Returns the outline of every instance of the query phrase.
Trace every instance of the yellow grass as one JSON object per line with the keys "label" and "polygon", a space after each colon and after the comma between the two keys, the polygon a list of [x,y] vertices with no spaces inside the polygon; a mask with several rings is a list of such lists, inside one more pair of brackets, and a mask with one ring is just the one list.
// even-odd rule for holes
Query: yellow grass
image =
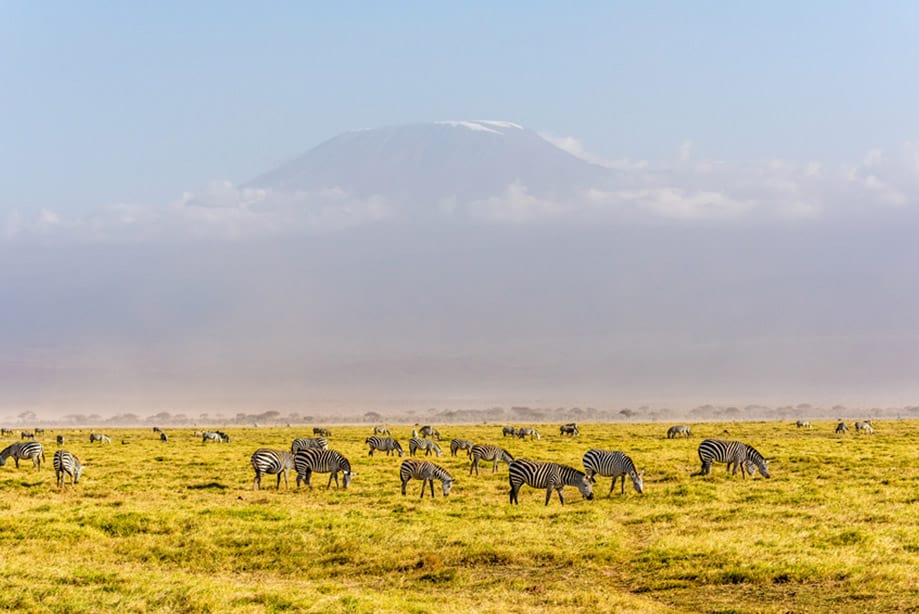
{"label": "yellow grass", "polygon": [[[418,498],[421,484],[413,480],[401,497],[397,457],[368,456],[365,442],[371,427],[332,427],[331,446],[349,457],[357,474],[349,491],[325,489],[327,474],[313,475],[313,489],[274,490],[274,477],[263,478],[263,491],[253,491],[249,456],[258,447],[287,448],[294,437],[311,436],[311,428],[226,428],[231,444],[202,443],[189,429],[168,429],[171,439],[164,445],[151,430],[111,430],[113,445],[88,444],[88,431],[49,431],[45,436],[46,466],[36,473],[28,462],[0,467],[0,608],[39,612],[269,612],[282,611],[341,612],[730,612],[867,612],[919,611],[919,423],[912,421],[875,422],[876,435],[834,435],[832,423],[816,422],[811,430],[796,429],[792,423],[695,424],[693,439],[666,440],[667,424],[587,424],[576,439],[559,437],[557,425],[539,425],[543,441],[502,439],[500,426],[437,426],[445,438],[441,463],[457,479],[450,497]],[[609,478],[600,478],[594,501],[583,500],[575,488],[565,488],[566,505],[543,505],[544,492],[523,486],[518,507],[508,504],[507,465],[469,478],[466,454],[450,457],[451,436],[504,445],[515,457],[557,461],[580,468],[583,452],[592,447],[626,451],[645,473],[645,494],[609,492]],[[689,477],[700,468],[695,448],[706,435],[747,441],[771,460],[772,480],[730,478],[717,463],[709,477]],[[56,489],[51,464],[57,432],[68,438],[65,446],[89,466],[79,484]],[[406,449],[411,426],[392,429]]]}

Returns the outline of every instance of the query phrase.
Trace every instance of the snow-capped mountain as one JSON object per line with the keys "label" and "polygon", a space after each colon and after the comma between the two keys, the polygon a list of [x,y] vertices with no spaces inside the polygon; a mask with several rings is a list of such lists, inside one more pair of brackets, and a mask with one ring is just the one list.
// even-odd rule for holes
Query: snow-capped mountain
{"label": "snow-capped mountain", "polygon": [[460,202],[474,201],[502,193],[514,184],[525,186],[529,193],[537,196],[560,197],[595,185],[609,175],[608,169],[586,162],[557,147],[535,132],[512,122],[479,120],[475,121],[444,121],[396,126],[348,132],[328,140],[302,155],[254,179],[247,187],[266,188],[278,192],[315,191],[329,189],[339,189],[358,197],[379,196],[394,202],[428,203],[451,199]]}

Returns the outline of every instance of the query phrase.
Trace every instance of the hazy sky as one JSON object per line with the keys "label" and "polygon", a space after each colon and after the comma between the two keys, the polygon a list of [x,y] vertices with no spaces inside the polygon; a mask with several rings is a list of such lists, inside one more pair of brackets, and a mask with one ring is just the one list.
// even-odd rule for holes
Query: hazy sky
{"label": "hazy sky", "polygon": [[858,160],[871,148],[886,150],[919,137],[918,43],[919,4],[910,2],[640,3],[596,2],[573,6],[531,2],[322,4],[293,2],[163,2],[149,3],[4,2],[0,7],[0,113],[4,126],[0,144],[0,209],[89,208],[120,203],[161,204],[217,179],[240,183],[343,131],[416,121],[482,117],[513,120],[539,131],[580,139],[586,149],[606,159],[672,159],[687,140],[697,155],[720,160],[780,159],[831,163]]}

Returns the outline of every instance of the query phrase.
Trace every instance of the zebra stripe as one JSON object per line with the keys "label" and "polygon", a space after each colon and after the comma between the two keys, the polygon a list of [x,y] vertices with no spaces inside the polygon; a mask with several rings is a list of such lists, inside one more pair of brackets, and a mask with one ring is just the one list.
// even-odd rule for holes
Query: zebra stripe
{"label": "zebra stripe", "polygon": [[472,459],[469,474],[472,475],[473,469],[478,476],[478,466],[480,460],[493,461],[493,474],[497,471],[499,463],[503,461],[509,465],[514,459],[512,455],[504,449],[494,445],[475,444],[470,451],[470,455]]}
{"label": "zebra stripe", "polygon": [[420,449],[425,451],[425,456],[429,456],[433,451],[438,458],[442,455],[442,450],[434,440],[414,437],[409,440],[410,455],[414,456],[416,451]]}
{"label": "zebra stripe", "polygon": [[63,487],[65,474],[70,476],[72,485],[77,484],[84,468],[79,461],[76,456],[68,451],[62,449],[56,451],[53,457],[53,465],[58,488]]}
{"label": "zebra stripe", "polygon": [[590,449],[583,457],[582,462],[589,480],[595,483],[597,475],[613,478],[609,494],[611,495],[618,478],[622,477],[621,495],[624,494],[626,475],[630,477],[634,488],[639,494],[643,493],[643,479],[644,472],[637,472],[632,459],[621,451],[611,451],[596,449]]}
{"label": "zebra stripe", "polygon": [[323,437],[318,437],[316,438],[298,438],[293,440],[290,451],[293,454],[302,449],[328,449],[328,440]]}
{"label": "zebra stripe", "polygon": [[422,480],[422,486],[420,498],[424,497],[426,483],[430,483],[431,496],[434,498],[434,479],[441,480],[442,486],[443,496],[448,496],[453,484],[454,480],[444,468],[429,461],[423,461],[415,459],[405,459],[400,466],[401,490],[403,497],[406,493],[406,487],[408,482],[413,478]]}
{"label": "zebra stripe", "polygon": [[474,444],[472,441],[463,439],[456,439],[451,440],[450,448],[452,456],[456,456],[458,451],[462,449],[467,451],[467,456],[471,456],[471,449]]}
{"label": "zebra stripe", "polygon": [[302,480],[307,486],[311,486],[310,480],[313,472],[320,473],[331,473],[326,487],[330,489],[333,478],[337,488],[339,487],[338,472],[343,472],[341,488],[347,489],[356,474],[352,472],[350,462],[339,451],[312,448],[299,450],[294,457],[294,464],[297,474],[297,487],[299,487]]}
{"label": "zebra stripe", "polygon": [[678,436],[682,435],[686,437],[691,437],[691,432],[690,427],[685,425],[677,425],[669,428],[667,432],[667,438],[670,439],[676,438]]}
{"label": "zebra stripe", "polygon": [[369,455],[372,456],[375,450],[385,451],[388,457],[394,450],[398,453],[399,457],[402,457],[404,453],[400,444],[394,439],[390,437],[370,436],[364,442],[370,446]]}
{"label": "zebra stripe", "polygon": [[285,482],[285,487],[289,488],[288,476],[289,472],[294,466],[294,455],[288,452],[274,449],[264,448],[260,448],[253,453],[250,459],[251,464],[255,472],[255,476],[253,487],[256,490],[260,489],[261,478],[262,474],[277,475],[277,487],[279,491],[282,475]]}
{"label": "zebra stripe", "polygon": [[[765,478],[769,478],[768,463],[760,453],[753,448],[738,441],[728,441],[713,439],[706,439],[699,445],[698,454],[702,464],[700,472],[692,475],[709,475],[713,462],[723,462],[727,464],[727,470],[735,476],[739,466],[744,480],[748,471],[753,476],[752,466],[757,468]],[[733,471],[730,470],[733,464]]]}
{"label": "zebra stripe", "polygon": [[28,441],[26,442],[15,443],[0,451],[0,466],[4,466],[8,457],[13,457],[17,470],[19,467],[19,460],[31,459],[36,470],[40,470],[41,462],[45,460],[43,446],[40,442]]}
{"label": "zebra stripe", "polygon": [[550,462],[538,462],[525,459],[518,459],[511,462],[509,466],[510,500],[511,504],[519,504],[518,497],[519,490],[524,483],[535,488],[546,488],[546,494],[545,505],[548,505],[553,489],[557,491],[560,502],[564,506],[562,491],[565,485],[576,486],[584,498],[590,500],[594,497],[591,484],[586,475],[574,468]]}

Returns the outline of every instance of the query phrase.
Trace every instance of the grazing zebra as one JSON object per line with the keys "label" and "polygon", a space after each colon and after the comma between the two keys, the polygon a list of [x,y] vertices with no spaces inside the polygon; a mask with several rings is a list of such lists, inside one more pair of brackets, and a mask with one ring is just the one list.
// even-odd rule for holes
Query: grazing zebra
{"label": "grazing zebra", "polygon": [[0,436],[13,436],[14,433],[12,429],[2,428],[0,428]]}
{"label": "grazing zebra", "polygon": [[559,427],[561,437],[562,436],[567,435],[574,436],[578,436],[580,433],[578,428],[575,423],[569,423]]}
{"label": "grazing zebra", "polygon": [[553,489],[557,491],[560,502],[564,506],[562,491],[565,485],[576,486],[584,498],[590,500],[594,498],[591,483],[585,474],[571,467],[550,462],[538,462],[525,459],[518,459],[511,462],[509,466],[510,500],[511,504],[519,504],[518,495],[520,489],[524,483],[536,488],[546,488],[546,494],[545,505],[548,505]]}
{"label": "grazing zebra", "polygon": [[153,432],[156,433],[162,432],[160,428],[160,427],[155,426],[151,428]]}
{"label": "grazing zebra", "polygon": [[40,470],[41,462],[45,460],[43,445],[38,442],[19,442],[11,445],[0,451],[0,466],[5,466],[7,458],[12,457],[14,460],[16,468],[19,469],[19,459],[31,459],[36,470]]}
{"label": "grazing zebra", "polygon": [[451,455],[456,457],[458,450],[467,450],[467,456],[471,455],[471,450],[474,444],[471,440],[459,439],[456,438],[451,440],[450,449],[451,447]]}
{"label": "grazing zebra", "polygon": [[315,438],[298,438],[293,440],[290,450],[292,454],[296,454],[297,451],[301,449],[328,449],[328,439],[321,437]]}
{"label": "grazing zebra", "polygon": [[330,489],[333,478],[337,488],[339,487],[338,472],[342,471],[342,488],[347,489],[356,474],[352,472],[350,462],[339,451],[312,448],[299,450],[294,457],[294,464],[297,474],[297,487],[299,488],[301,480],[310,487],[310,479],[313,472],[320,473],[331,473],[326,487]]}
{"label": "grazing zebra", "polygon": [[104,434],[91,433],[89,437],[90,443],[98,442],[103,443],[111,443],[110,437]]}
{"label": "grazing zebra", "polygon": [[869,434],[874,434],[873,427],[870,421],[864,421],[858,422],[858,421],[854,423],[856,433],[864,431]]}
{"label": "grazing zebra", "polygon": [[439,432],[433,427],[429,425],[426,425],[421,428],[419,432],[421,437],[430,438],[434,438],[439,441],[441,440],[441,436]]}
{"label": "grazing zebra", "polygon": [[53,465],[58,488],[63,488],[65,474],[70,476],[72,485],[77,484],[84,468],[81,464],[77,457],[68,451],[62,449],[55,451],[53,458]]}
{"label": "grazing zebra", "polygon": [[638,473],[631,458],[622,452],[618,451],[609,451],[597,449],[589,449],[582,460],[588,479],[595,484],[597,475],[613,478],[609,494],[611,495],[618,478],[622,477],[621,495],[624,494],[626,474],[630,477],[634,488],[639,494],[643,494],[643,479],[644,471]]}
{"label": "grazing zebra", "polygon": [[691,430],[689,426],[685,425],[676,425],[669,428],[667,432],[667,439],[673,439],[679,436],[683,436],[687,437],[687,438],[691,436]]}
{"label": "grazing zebra", "polygon": [[56,436],[56,442],[58,446],[62,446],[64,443],[64,436],[60,434]]}
{"label": "grazing zebra", "polygon": [[325,428],[319,427],[313,427],[313,434],[320,437],[331,437],[331,431]]}
{"label": "grazing zebra", "polygon": [[39,434],[44,434],[46,429],[39,427],[33,429],[34,434],[38,435]]}
{"label": "grazing zebra", "polygon": [[22,431],[21,434],[21,439],[27,439],[34,440],[36,435],[32,432]]}
{"label": "grazing zebra", "polygon": [[472,459],[469,474],[472,475],[473,469],[478,476],[478,466],[480,460],[493,461],[493,474],[497,471],[499,462],[503,461],[509,465],[514,459],[510,453],[500,447],[492,445],[477,444],[473,446],[470,451],[470,455]]}
{"label": "grazing zebra", "polygon": [[[751,465],[755,466],[765,478],[769,478],[768,463],[760,453],[753,448],[738,441],[728,441],[713,439],[706,439],[699,445],[698,454],[702,464],[701,471],[692,475],[709,475],[713,462],[726,462],[728,471],[735,475],[739,466],[744,480],[747,471]],[[733,464],[733,472],[730,471]]]}
{"label": "grazing zebra", "polygon": [[434,479],[441,480],[442,484],[443,497],[448,497],[454,480],[444,468],[429,461],[424,461],[413,459],[405,459],[400,466],[401,490],[403,497],[406,493],[406,487],[408,482],[413,478],[422,480],[421,498],[423,499],[426,483],[430,483],[431,496],[434,498]]}
{"label": "grazing zebra", "polygon": [[522,439],[526,439],[528,436],[530,440],[536,439],[539,440],[541,439],[540,433],[534,428],[530,427],[524,427],[516,430],[515,434],[518,438]]}
{"label": "grazing zebra", "polygon": [[516,433],[517,429],[513,426],[504,426],[502,430],[503,437],[511,436],[512,437],[516,436]]}
{"label": "grazing zebra", "polygon": [[812,428],[810,423],[809,421],[797,420],[796,423],[796,427],[799,428],[806,428],[808,429]]}
{"label": "grazing zebra", "polygon": [[402,457],[404,453],[402,448],[398,441],[390,437],[370,436],[364,442],[369,445],[369,455],[372,456],[375,450],[385,451],[388,457],[393,451],[398,453],[399,457]]}
{"label": "grazing zebra", "polygon": [[285,488],[289,488],[288,479],[289,472],[294,466],[294,455],[289,452],[274,449],[264,448],[259,448],[252,455],[250,461],[255,473],[255,477],[253,487],[256,490],[260,489],[261,478],[262,474],[277,475],[277,488],[279,489],[282,475],[285,482]]}
{"label": "grazing zebra", "polygon": [[410,455],[414,456],[416,451],[420,449],[425,450],[425,456],[429,456],[433,451],[438,458],[442,455],[442,450],[434,440],[414,437],[409,440]]}
{"label": "grazing zebra", "polygon": [[388,436],[392,434],[389,429],[383,426],[375,426],[373,429],[373,435],[386,435]]}
{"label": "grazing zebra", "polygon": [[161,431],[160,434],[160,441],[164,443],[168,442],[168,437],[166,433]]}
{"label": "grazing zebra", "polygon": [[836,427],[835,429],[835,433],[837,434],[844,433],[848,432],[848,428],[845,423],[846,422],[839,422]]}
{"label": "grazing zebra", "polygon": [[229,443],[229,436],[224,433],[220,431],[208,432],[210,431],[206,431],[202,433],[202,443],[206,443],[209,441],[220,443]]}

